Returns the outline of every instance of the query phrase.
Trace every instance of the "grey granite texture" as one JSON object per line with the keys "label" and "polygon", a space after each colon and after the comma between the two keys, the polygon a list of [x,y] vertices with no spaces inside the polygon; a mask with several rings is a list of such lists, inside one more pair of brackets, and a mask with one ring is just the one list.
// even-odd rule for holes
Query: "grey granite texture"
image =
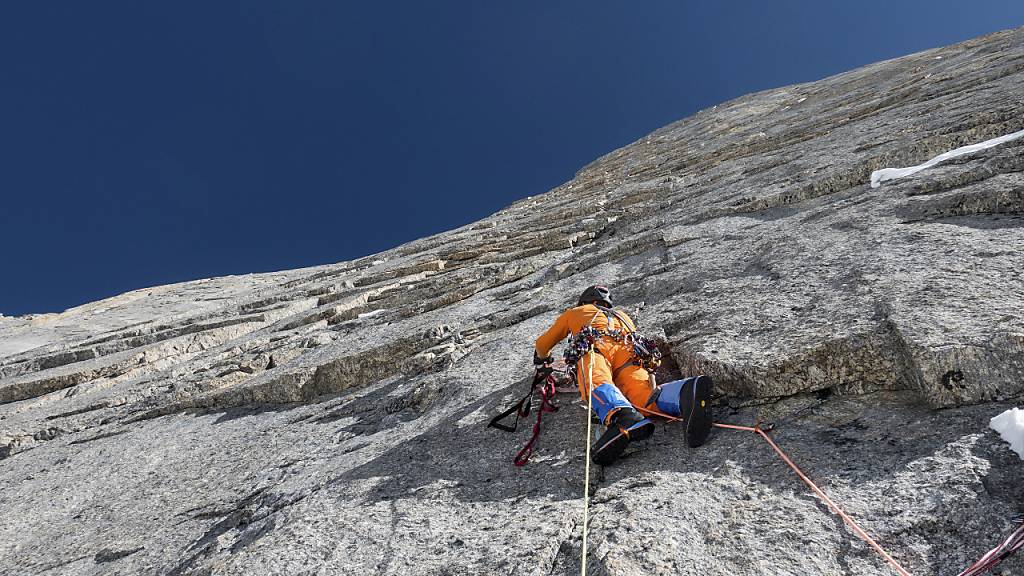
{"label": "grey granite texture", "polygon": [[[736,423],[774,422],[779,443],[913,574],[954,575],[995,544],[1024,509],[1024,464],[986,427],[989,418],[1022,401],[1024,379],[1024,141],[1013,141],[870,189],[872,170],[918,164],[940,153],[1024,128],[1024,28],[868,66],[823,80],[747,95],[676,122],[583,168],[572,181],[475,223],[362,259],[302,270],[209,279],[136,291],[55,314],[0,318],[0,574],[114,574],[193,575],[290,574],[559,575],[579,572],[585,411],[571,394],[547,420],[538,452],[526,468],[513,468],[509,459],[529,434],[529,422],[513,435],[483,428],[489,418],[526,390],[533,340],[587,284],[605,283],[668,355],[661,379],[700,372],[714,376],[718,418]],[[592,470],[589,574],[857,575],[893,573],[804,487],[763,441],[748,433],[718,430],[701,449],[688,449],[677,426],[666,423],[616,465]],[[1024,558],[1004,564],[1002,574],[1024,574]]]}

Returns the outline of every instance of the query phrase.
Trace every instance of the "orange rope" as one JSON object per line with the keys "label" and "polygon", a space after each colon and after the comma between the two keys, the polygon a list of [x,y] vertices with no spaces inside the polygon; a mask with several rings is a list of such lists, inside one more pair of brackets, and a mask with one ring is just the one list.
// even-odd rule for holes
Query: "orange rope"
{"label": "orange rope", "polygon": [[[854,531],[857,535],[880,554],[896,571],[901,576],[911,576],[911,574],[894,559],[847,514],[812,481],[800,469],[770,437],[759,425],[753,427],[733,425],[714,422],[713,426],[721,428],[752,432],[756,433],[763,437],[783,460],[814,492],[834,513],[842,518]],[[681,418],[669,416],[658,411],[645,409],[639,409],[647,414],[661,416],[673,421],[681,421]]]}
{"label": "orange rope", "polygon": [[778,446],[765,431],[757,427],[752,430],[762,436],[778,454],[805,483],[838,515],[851,527],[858,536],[873,548],[902,576],[911,576],[909,572],[905,569],[894,559],[873,539],[846,513],[813,482],[803,473],[800,469]]}

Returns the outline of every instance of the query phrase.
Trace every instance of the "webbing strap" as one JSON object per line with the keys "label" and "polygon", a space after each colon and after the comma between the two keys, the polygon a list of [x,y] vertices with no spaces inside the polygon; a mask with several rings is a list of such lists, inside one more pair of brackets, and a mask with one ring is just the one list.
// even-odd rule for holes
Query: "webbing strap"
{"label": "webbing strap", "polygon": [[[515,432],[517,428],[518,422],[520,417],[525,417],[529,412],[529,405],[528,401],[532,400],[533,390],[511,407],[494,418],[488,423],[487,427],[493,427],[508,432]],[[512,426],[501,424],[500,421],[514,413],[517,415]]]}
{"label": "webbing strap", "polygon": [[513,462],[518,468],[527,464],[536,444],[540,434],[542,418],[543,413],[548,412],[555,412],[558,408],[551,401],[556,393],[553,379],[549,371],[548,376],[544,377],[543,384],[540,388],[541,403],[537,413],[537,418],[533,428],[532,434],[530,439],[527,443],[514,457]]}
{"label": "webbing strap", "polygon": [[597,306],[600,310],[605,312],[606,317],[609,322],[609,327],[611,324],[611,319],[608,315],[609,313],[615,317],[622,324],[624,329],[631,333],[635,333],[636,331],[635,325],[630,324],[612,308],[605,308]]}
{"label": "webbing strap", "polygon": [[[614,369],[613,374],[613,380],[617,378],[623,369],[633,366],[638,367],[642,365],[636,361],[630,361]],[[650,404],[650,402],[647,403]]]}
{"label": "webbing strap", "polygon": [[[545,367],[536,370],[529,392],[511,407],[500,414],[491,419],[486,427],[493,427],[508,432],[515,432],[518,424],[519,418],[527,416],[530,411],[533,397],[539,384],[549,378],[553,372],[553,368]],[[512,427],[499,422],[514,413],[517,415]]]}

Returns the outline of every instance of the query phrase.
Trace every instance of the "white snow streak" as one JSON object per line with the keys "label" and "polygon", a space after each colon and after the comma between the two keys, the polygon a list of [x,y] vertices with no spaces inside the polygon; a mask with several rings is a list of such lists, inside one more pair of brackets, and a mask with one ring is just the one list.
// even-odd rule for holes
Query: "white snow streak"
{"label": "white snow streak", "polygon": [[991,419],[990,423],[990,427],[1001,435],[1003,439],[1010,443],[1010,448],[1024,460],[1024,410],[1013,408]]}
{"label": "white snow streak", "polygon": [[996,146],[1003,143],[1011,141],[1024,136],[1024,130],[1015,132],[976,144],[961,147],[941,154],[922,164],[916,166],[903,168],[887,168],[875,171],[871,175],[871,188],[877,188],[882,182],[905,177],[950,159]]}

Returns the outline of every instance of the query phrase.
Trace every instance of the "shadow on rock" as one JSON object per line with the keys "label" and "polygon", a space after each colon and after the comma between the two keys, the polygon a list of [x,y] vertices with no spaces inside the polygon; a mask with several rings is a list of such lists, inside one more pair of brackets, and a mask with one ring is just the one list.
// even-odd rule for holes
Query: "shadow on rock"
{"label": "shadow on rock", "polygon": [[[560,408],[556,413],[544,413],[541,436],[531,462],[523,468],[512,464],[513,455],[529,440],[536,417],[536,405],[529,416],[520,420],[516,433],[507,433],[487,426],[488,421],[513,402],[516,396],[528,389],[528,381],[492,393],[453,410],[420,434],[365,464],[343,474],[333,481],[343,483],[359,479],[384,478],[371,495],[372,501],[385,501],[408,496],[419,489],[441,481],[462,501],[489,502],[527,497],[560,500],[579,498],[582,492],[582,455],[584,418],[572,395],[559,396]],[[459,401],[454,399],[434,406],[431,410],[443,410]]]}
{"label": "shadow on rock", "polygon": [[[975,407],[935,411],[912,404],[877,402],[871,397],[847,397],[828,400],[795,420],[783,421],[770,432],[771,436],[811,478],[824,484],[837,483],[852,486],[888,478],[920,459],[929,457],[966,435],[986,432],[987,413]],[[727,460],[742,462],[753,477],[778,489],[785,485],[802,486],[799,480],[763,439],[752,433],[716,428],[705,446],[695,449],[687,448],[681,424],[666,423],[660,425],[654,438],[645,449],[621,464],[622,471],[609,472],[610,478],[650,471],[694,472],[710,469]],[[753,409],[739,409],[728,415],[716,415],[716,419],[751,427],[759,418]]]}
{"label": "shadow on rock", "polygon": [[[1024,467],[987,427],[990,416],[1006,408],[993,404],[936,411],[903,402],[879,401],[879,396],[832,398],[800,418],[785,422],[770,435],[805,473],[915,573],[955,574],[997,543],[999,533],[1024,500]],[[708,443],[694,450],[686,447],[682,425],[662,424],[651,441],[605,471],[607,480],[595,497],[605,508],[688,498],[711,503],[720,522],[736,513],[743,523],[760,522],[777,528],[800,518],[789,530],[799,533],[820,521],[795,502],[809,500],[833,521],[838,540],[836,552],[839,565],[880,562],[786,465],[763,439],[750,432],[716,429]],[[746,426],[757,420],[752,410],[745,409],[725,419]],[[716,526],[694,526],[707,542],[714,541]],[[669,504],[673,514],[684,514],[693,506]],[[672,494],[671,482],[679,482],[679,494]]]}

